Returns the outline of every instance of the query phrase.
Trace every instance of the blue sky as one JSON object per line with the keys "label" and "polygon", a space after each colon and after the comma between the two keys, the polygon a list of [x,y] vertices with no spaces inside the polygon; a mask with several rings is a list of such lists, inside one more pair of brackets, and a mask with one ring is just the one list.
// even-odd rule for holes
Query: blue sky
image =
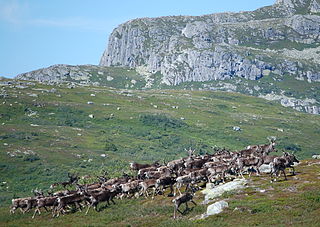
{"label": "blue sky", "polygon": [[40,68],[47,67],[54,64],[70,64],[74,65],[83,64],[98,64],[101,56],[107,44],[107,39],[109,35],[116,26],[128,20],[140,17],[153,17],[173,15],[200,15],[220,12],[233,11],[233,12],[253,10],[263,6],[274,4],[275,0],[165,0],[158,1],[142,0],[49,0],[0,0],[0,76],[13,77],[20,73],[26,72]]}

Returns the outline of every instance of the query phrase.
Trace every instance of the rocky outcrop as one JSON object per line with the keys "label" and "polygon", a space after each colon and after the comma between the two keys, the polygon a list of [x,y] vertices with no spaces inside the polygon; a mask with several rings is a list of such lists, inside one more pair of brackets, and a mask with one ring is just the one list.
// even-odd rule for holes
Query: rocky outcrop
{"label": "rocky outcrop", "polygon": [[[144,18],[132,20],[120,25],[114,30],[109,38],[108,45],[100,61],[100,66],[87,65],[83,66],[57,65],[18,75],[16,79],[31,80],[47,83],[58,83],[67,82],[72,84],[106,86],[121,88],[166,88],[177,85],[181,88],[215,90],[248,94],[279,102],[284,106],[313,114],[320,114],[320,99],[319,95],[320,69],[320,0],[277,0],[274,5],[261,8],[251,12],[209,14],[202,16],[174,16],[155,18]],[[290,77],[289,85],[298,81],[307,90],[303,91],[296,91],[288,86],[281,86],[282,81],[287,81]]]}
{"label": "rocky outcrop", "polygon": [[45,68],[38,70],[33,71],[26,73],[20,74],[16,76],[16,79],[25,80],[34,80],[39,82],[50,83],[59,83],[69,81],[81,81],[84,83],[88,83],[90,82],[91,74],[81,69],[80,66],[75,66],[60,64],[58,65],[54,65],[47,68]]}
{"label": "rocky outcrop", "polygon": [[[303,61],[299,57],[290,59],[284,64],[283,48],[287,46],[294,49],[311,48],[319,44],[320,24],[320,17],[316,14],[308,15],[318,11],[319,0],[278,0],[273,6],[262,8],[252,12],[214,14],[195,17],[187,16],[135,19],[121,25],[113,31],[109,39],[108,46],[101,59],[100,65],[107,66],[123,66],[132,67],[145,66],[150,73],[160,72],[162,76],[162,83],[169,85],[177,85],[184,82],[198,81],[225,80],[240,77],[252,80],[263,78],[265,70],[272,72],[276,71],[281,74],[290,74],[308,76],[309,81],[318,81],[320,77],[318,64],[310,65]],[[273,49],[272,53],[266,48]]]}
{"label": "rocky outcrop", "polygon": [[303,111],[312,114],[320,114],[320,111],[319,102],[316,101],[318,100],[312,99],[299,99],[285,96],[285,95],[268,94],[266,95],[260,95],[259,97],[272,101],[280,101],[281,105],[286,107],[290,107],[299,111]]}

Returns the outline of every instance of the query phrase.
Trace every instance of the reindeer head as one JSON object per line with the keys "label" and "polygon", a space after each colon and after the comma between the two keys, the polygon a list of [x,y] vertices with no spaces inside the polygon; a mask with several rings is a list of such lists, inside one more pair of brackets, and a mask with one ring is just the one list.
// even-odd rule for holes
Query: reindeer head
{"label": "reindeer head", "polygon": [[274,136],[267,137],[267,138],[269,141],[271,145],[272,143],[273,147],[276,143],[276,137]]}
{"label": "reindeer head", "polygon": [[188,154],[189,158],[190,157],[194,156],[195,149],[194,151],[190,146],[189,150],[185,149],[185,150]]}

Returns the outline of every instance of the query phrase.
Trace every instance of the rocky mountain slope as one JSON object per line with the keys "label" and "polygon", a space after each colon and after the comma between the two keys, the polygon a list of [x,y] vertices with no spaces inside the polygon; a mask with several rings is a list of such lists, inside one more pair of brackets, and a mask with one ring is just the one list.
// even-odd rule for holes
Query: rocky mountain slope
{"label": "rocky mountain slope", "polygon": [[[320,0],[277,0],[274,5],[261,8],[251,12],[223,13],[200,16],[174,16],[155,18],[144,18],[132,20],[118,26],[112,33],[109,39],[108,45],[100,61],[100,66],[70,66],[60,65],[19,75],[17,79],[24,79],[55,82],[68,81],[86,84],[105,85],[130,88],[174,88],[203,89],[233,91],[262,97],[271,100],[276,100],[285,106],[289,106],[297,110],[315,114],[320,114],[320,97],[319,93],[320,71]],[[110,84],[103,72],[120,66],[122,70],[114,72],[113,78],[123,78],[123,83]],[[138,87],[132,81],[141,81]],[[127,75],[127,70],[132,70],[132,74]]]}
{"label": "rocky mountain slope", "polygon": [[224,80],[236,77],[240,77],[252,80],[256,80],[271,73],[278,74],[290,74],[309,81],[320,81],[319,60],[320,49],[319,45],[320,23],[320,2],[316,0],[302,0],[298,1],[286,0],[278,0],[274,6],[261,8],[252,12],[214,14],[195,17],[186,16],[136,19],[123,24],[114,30],[110,37],[108,47],[101,59],[100,66],[126,66],[131,67],[146,66],[149,72],[159,72],[163,75],[162,82],[168,85],[177,85],[183,82],[192,81]]}

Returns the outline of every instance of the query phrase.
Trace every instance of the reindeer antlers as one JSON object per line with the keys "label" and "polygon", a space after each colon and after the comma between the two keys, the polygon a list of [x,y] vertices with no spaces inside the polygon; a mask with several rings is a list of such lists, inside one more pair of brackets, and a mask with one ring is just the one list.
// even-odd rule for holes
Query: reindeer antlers
{"label": "reindeer antlers", "polygon": [[190,147],[188,151],[185,147],[185,151],[188,152],[189,157],[193,156],[195,151],[196,150],[194,150]]}
{"label": "reindeer antlers", "polygon": [[277,138],[274,136],[270,136],[266,138],[271,142],[275,142]]}

